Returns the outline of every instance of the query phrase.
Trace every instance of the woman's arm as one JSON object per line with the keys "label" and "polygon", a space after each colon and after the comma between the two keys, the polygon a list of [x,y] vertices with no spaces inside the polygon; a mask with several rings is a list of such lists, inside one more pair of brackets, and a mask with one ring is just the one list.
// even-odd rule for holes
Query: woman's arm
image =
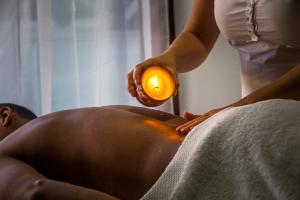
{"label": "woman's arm", "polygon": [[[127,76],[127,88],[131,96],[135,97],[139,96],[136,90],[141,83],[141,77],[144,70],[151,66],[161,66],[167,69],[172,75],[176,84],[176,89],[179,87],[178,72],[187,72],[199,66],[206,58],[210,52],[219,34],[219,30],[216,24],[214,13],[214,0],[195,0],[193,6],[191,15],[183,31],[172,43],[166,51],[155,57],[146,60],[136,65],[134,69],[129,72]],[[142,101],[146,105],[151,105],[151,103],[147,103],[147,101]],[[148,97],[143,98],[138,98],[141,100]],[[151,102],[151,100],[147,99],[146,100]]]}
{"label": "woman's arm", "polygon": [[13,158],[1,156],[0,159],[0,199],[3,200],[70,200],[116,200],[118,199],[111,196],[101,192],[86,188],[62,182],[48,179],[40,174],[34,169],[30,166],[23,162]]}
{"label": "woman's arm", "polygon": [[236,107],[254,103],[265,100],[274,99],[291,99],[300,101],[300,64],[293,68],[285,74],[271,83],[253,92],[247,96],[236,102],[222,108],[212,110],[208,112],[203,115],[197,116],[187,113],[188,118],[190,118],[190,121],[180,126],[176,129],[179,133],[185,135],[194,127],[211,116],[227,107]]}
{"label": "woman's arm", "polygon": [[285,74],[271,83],[253,92],[244,98],[239,101],[228,106],[226,107],[234,106],[232,107],[245,105],[261,101],[271,99],[290,99],[299,100],[300,102],[300,64],[298,64],[298,65],[290,70]]}
{"label": "woman's arm", "polygon": [[169,54],[175,59],[174,63],[178,72],[186,72],[191,70],[199,66],[206,58],[212,49],[219,34],[219,30],[216,24],[214,13],[214,0],[195,0],[192,7],[192,11],[188,21],[184,28],[182,32],[174,41],[170,46],[164,53]]}

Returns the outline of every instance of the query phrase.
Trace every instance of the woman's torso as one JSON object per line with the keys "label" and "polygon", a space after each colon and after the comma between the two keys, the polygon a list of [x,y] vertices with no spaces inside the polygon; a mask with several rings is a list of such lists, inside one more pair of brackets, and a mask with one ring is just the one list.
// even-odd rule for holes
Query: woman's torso
{"label": "woman's torso", "polygon": [[265,85],[271,82],[282,75],[295,66],[300,63],[300,1],[296,0],[215,0],[215,15],[217,23],[221,32],[228,41],[232,45],[238,49],[240,55],[242,67],[241,71],[242,91],[244,96]]}

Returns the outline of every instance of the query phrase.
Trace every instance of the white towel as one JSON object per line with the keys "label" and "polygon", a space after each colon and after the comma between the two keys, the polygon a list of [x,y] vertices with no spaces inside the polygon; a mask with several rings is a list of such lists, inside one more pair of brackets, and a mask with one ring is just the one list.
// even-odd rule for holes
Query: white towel
{"label": "white towel", "polygon": [[241,107],[227,109],[215,115],[199,125],[190,132],[174,157],[162,175],[149,191],[144,195],[143,200],[169,200],[167,199],[190,200],[196,199],[205,200],[254,200],[258,199],[265,200],[274,199],[283,200],[287,199],[292,200],[300,199],[300,101],[286,100],[270,100]]}

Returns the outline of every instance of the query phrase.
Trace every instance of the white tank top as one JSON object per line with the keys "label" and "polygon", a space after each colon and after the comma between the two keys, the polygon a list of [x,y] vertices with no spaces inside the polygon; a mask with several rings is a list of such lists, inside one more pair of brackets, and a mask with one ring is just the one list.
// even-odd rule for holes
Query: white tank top
{"label": "white tank top", "polygon": [[242,96],[245,96],[257,89],[271,82],[279,77],[298,64],[300,64],[300,0],[215,0],[215,15],[217,24],[222,34],[228,39],[229,43],[238,49],[240,55],[242,68],[241,70]]}

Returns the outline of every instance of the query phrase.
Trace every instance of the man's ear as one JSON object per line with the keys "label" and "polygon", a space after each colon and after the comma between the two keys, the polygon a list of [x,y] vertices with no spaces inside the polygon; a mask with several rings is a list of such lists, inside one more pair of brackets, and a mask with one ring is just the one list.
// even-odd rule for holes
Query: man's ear
{"label": "man's ear", "polygon": [[12,116],[11,117],[12,112],[10,107],[1,107],[0,110],[0,124],[5,127],[9,126],[11,122],[11,118]]}

